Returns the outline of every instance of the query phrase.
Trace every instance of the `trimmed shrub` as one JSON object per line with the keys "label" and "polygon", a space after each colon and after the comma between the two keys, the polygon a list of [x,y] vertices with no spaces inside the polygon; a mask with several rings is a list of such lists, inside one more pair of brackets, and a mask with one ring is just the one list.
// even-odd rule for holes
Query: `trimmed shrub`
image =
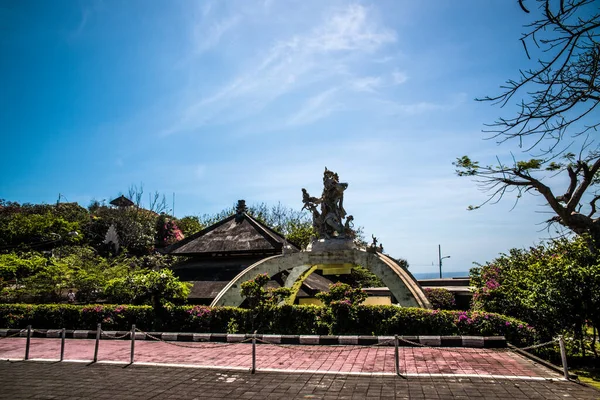
{"label": "trimmed shrub", "polygon": [[[395,306],[357,306],[353,307],[337,306],[329,310],[325,307],[289,305],[265,308],[258,313],[251,310],[231,307],[181,306],[166,307],[164,315],[158,320],[151,306],[111,305],[90,305],[86,306],[64,305],[46,305],[0,304],[0,328],[24,328],[30,324],[35,328],[95,329],[97,323],[102,323],[104,330],[128,330],[133,323],[141,330],[153,330],[207,333],[250,333],[253,327],[261,333],[286,334],[380,335],[481,335],[485,336],[504,335],[512,344],[521,345],[533,343],[536,333],[532,327],[519,320],[494,313],[432,310],[415,308],[402,308]],[[330,311],[337,315],[333,321],[327,321]]]}
{"label": "trimmed shrub", "polygon": [[425,288],[424,291],[425,295],[431,304],[434,309],[449,310],[454,309],[456,304],[454,294],[444,288]]}

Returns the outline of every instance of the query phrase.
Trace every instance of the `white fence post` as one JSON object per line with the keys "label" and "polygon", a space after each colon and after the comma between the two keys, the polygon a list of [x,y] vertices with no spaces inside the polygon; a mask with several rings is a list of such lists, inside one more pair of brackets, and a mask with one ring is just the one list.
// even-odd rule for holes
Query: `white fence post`
{"label": "white fence post", "polygon": [[559,344],[564,375],[565,379],[569,380],[568,366],[567,363],[566,351],[564,342],[564,338],[561,334],[559,337]]}

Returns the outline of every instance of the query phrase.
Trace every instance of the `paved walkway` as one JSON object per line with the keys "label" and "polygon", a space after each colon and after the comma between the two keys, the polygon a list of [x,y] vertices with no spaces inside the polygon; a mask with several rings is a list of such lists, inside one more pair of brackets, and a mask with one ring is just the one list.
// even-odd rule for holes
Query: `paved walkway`
{"label": "paved walkway", "polygon": [[144,366],[137,365],[125,366],[110,364],[60,363],[22,361],[14,362],[0,361],[0,399],[32,399],[175,399],[179,400],[196,399],[210,400],[215,399],[362,399],[534,399],[599,399],[600,392],[590,388],[570,382],[550,380],[527,380],[449,377],[414,377],[406,379],[389,376],[355,376],[344,374],[294,373],[258,372],[252,376],[249,372],[230,370]]}
{"label": "paved walkway", "polygon": [[[407,376],[440,376],[507,377],[525,379],[560,379],[561,375],[506,349],[439,348],[399,347],[399,364],[401,374]],[[394,347],[360,346],[305,346],[258,344],[256,352],[256,369],[266,371],[280,371],[373,374],[393,375],[395,371]],[[174,364],[249,370],[252,364],[251,343],[195,343],[135,341],[135,363]],[[99,346],[98,361],[129,363],[131,346],[129,340],[101,340]],[[29,359],[56,360],[60,358],[60,339],[40,339],[32,338]],[[86,339],[67,339],[65,347],[64,360],[93,360],[95,341]],[[25,352],[25,338],[7,338],[0,341],[0,360],[23,360]]]}

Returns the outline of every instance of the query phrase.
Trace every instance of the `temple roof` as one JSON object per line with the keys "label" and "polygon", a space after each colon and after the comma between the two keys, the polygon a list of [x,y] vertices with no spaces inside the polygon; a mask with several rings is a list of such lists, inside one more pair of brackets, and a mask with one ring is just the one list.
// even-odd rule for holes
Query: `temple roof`
{"label": "temple roof", "polygon": [[121,196],[109,202],[111,203],[108,204],[114,205],[118,207],[127,207],[135,205],[135,203],[123,195],[121,195]]}
{"label": "temple roof", "polygon": [[248,254],[258,254],[273,255],[282,253],[284,246],[291,252],[299,251],[298,247],[286,241],[283,236],[269,227],[256,220],[246,213],[242,211],[218,222],[193,235],[178,242],[165,249],[167,254],[182,256],[197,256],[212,257]]}

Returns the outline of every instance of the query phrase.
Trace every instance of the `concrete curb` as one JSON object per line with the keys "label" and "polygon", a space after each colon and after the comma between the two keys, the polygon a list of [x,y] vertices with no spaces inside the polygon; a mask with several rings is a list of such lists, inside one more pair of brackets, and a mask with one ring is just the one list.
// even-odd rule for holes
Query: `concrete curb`
{"label": "concrete curb", "polygon": [[[371,345],[394,346],[394,336],[341,336],[319,335],[285,335],[257,334],[256,338],[260,340],[275,344],[298,345]],[[504,336],[399,336],[399,347],[413,347],[418,346],[404,340],[430,347],[495,348],[507,348],[507,343]],[[251,334],[198,333],[166,332],[150,332],[146,333],[136,332],[136,340],[153,340],[149,335],[164,341],[191,342],[209,342],[236,343],[252,338]],[[96,330],[66,330],[65,338],[74,339],[96,339]],[[35,329],[32,333],[33,338],[60,338],[61,330],[53,329]],[[103,331],[102,340],[129,340],[129,336],[118,339],[118,337],[126,335],[129,331]],[[26,330],[14,329],[0,329],[0,338],[18,334],[17,337],[26,337]]]}

